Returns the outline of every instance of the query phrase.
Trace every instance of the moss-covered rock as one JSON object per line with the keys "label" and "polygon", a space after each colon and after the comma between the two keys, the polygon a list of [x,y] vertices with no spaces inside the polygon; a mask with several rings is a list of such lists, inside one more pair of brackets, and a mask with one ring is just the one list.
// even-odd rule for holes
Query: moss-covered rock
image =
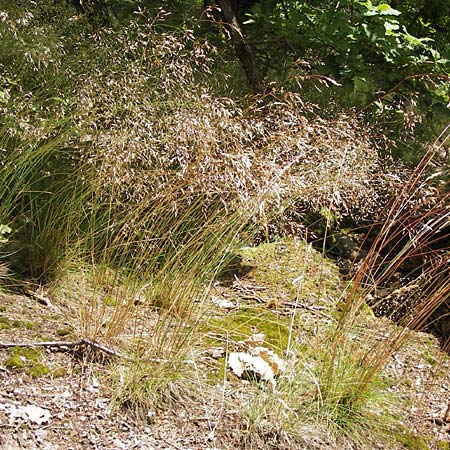
{"label": "moss-covered rock", "polygon": [[[304,240],[286,239],[282,241],[261,244],[255,247],[246,247],[239,250],[242,266],[247,269],[239,282],[242,286],[242,294],[239,289],[230,291],[238,307],[224,314],[219,313],[206,324],[205,334],[214,334],[221,343],[226,337],[231,343],[244,340],[256,333],[263,333],[265,337],[265,344],[277,353],[284,352],[287,347],[290,329],[296,330],[300,325],[305,329],[305,318],[300,314],[296,314],[296,321],[292,320],[292,311],[296,310],[295,306],[296,302],[311,307],[319,306],[333,309],[345,287],[341,279],[337,266],[331,261],[325,258]],[[208,338],[208,345],[218,345],[217,341]],[[254,286],[254,295],[247,295],[247,291],[252,292]]]}
{"label": "moss-covered rock", "polygon": [[242,263],[252,268],[247,278],[265,286],[266,296],[272,296],[274,303],[278,297],[287,301],[293,301],[298,297],[316,301],[320,303],[324,298],[333,298],[337,291],[343,288],[338,268],[332,261],[325,258],[310,245],[303,240],[293,239],[287,239],[277,242],[262,244],[256,247],[246,247],[241,250]]}

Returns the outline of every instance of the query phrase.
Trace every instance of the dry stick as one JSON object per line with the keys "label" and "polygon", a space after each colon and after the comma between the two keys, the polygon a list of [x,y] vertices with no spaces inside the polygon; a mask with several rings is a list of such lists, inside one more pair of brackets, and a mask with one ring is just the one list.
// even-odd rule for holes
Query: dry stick
{"label": "dry stick", "polygon": [[263,291],[267,290],[267,287],[263,286],[245,284],[242,282],[236,274],[234,274],[234,279],[237,285],[236,287],[238,287],[242,290],[246,291],[250,291],[252,293],[255,291]]}
{"label": "dry stick", "polygon": [[[128,361],[133,362],[136,360],[97,342],[84,338],[75,341],[47,341],[41,342],[19,343],[6,343],[0,342],[0,349],[5,349],[17,347],[23,348],[32,347],[42,347],[60,349],[67,349],[77,347],[89,347],[103,352],[114,357]],[[169,360],[157,358],[149,358],[142,361],[145,362],[167,363]]]}
{"label": "dry stick", "polygon": [[422,73],[418,74],[408,75],[403,78],[398,82],[390,89],[386,92],[374,100],[370,102],[357,112],[362,112],[368,109],[372,105],[388,96],[394,92],[405,82],[410,79],[423,78],[436,78],[445,80],[450,82],[450,78],[448,75],[439,73]]}
{"label": "dry stick", "polygon": [[30,289],[26,289],[26,294],[35,299],[40,303],[53,309],[57,309],[50,300],[46,297],[35,292]]}
{"label": "dry stick", "polygon": [[41,342],[19,343],[6,343],[0,342],[0,349],[4,349],[16,347],[20,347],[24,348],[29,347],[34,347],[65,348],[63,347],[71,348],[85,344],[82,339],[75,341],[45,341]]}
{"label": "dry stick", "polygon": [[321,311],[316,307],[311,306],[301,303],[285,302],[281,302],[281,305],[286,306],[292,308],[301,308],[314,313],[315,314],[319,315],[324,318],[328,319],[332,321],[336,321],[336,319],[329,315]]}
{"label": "dry stick", "polygon": [[103,345],[85,338],[74,341],[46,341],[40,342],[18,343],[4,343],[0,342],[0,349],[4,349],[8,348],[19,347],[23,348],[30,347],[38,347],[57,348],[61,349],[79,347],[83,346],[87,346],[103,352],[116,357],[123,359],[132,360],[131,358]]}

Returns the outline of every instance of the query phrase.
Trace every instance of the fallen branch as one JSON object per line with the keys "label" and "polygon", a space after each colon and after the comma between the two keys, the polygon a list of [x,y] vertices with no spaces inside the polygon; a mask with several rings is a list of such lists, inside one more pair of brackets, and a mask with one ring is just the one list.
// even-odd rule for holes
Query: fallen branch
{"label": "fallen branch", "polygon": [[[18,343],[6,343],[0,342],[0,349],[5,349],[17,347],[21,348],[42,347],[52,349],[57,349],[64,351],[78,347],[86,347],[103,352],[111,356],[131,362],[135,362],[135,359],[114,350],[102,344],[85,338],[74,341],[46,341],[40,342]],[[156,358],[148,358],[140,361],[143,362],[147,362],[166,363],[171,361],[166,359]]]}
{"label": "fallen branch", "polygon": [[107,354],[121,359],[132,360],[131,358],[103,345],[91,340],[83,338],[75,341],[46,341],[40,342],[18,343],[4,343],[0,342],[0,349],[4,349],[18,347],[22,348],[37,347],[42,347],[54,349],[67,350],[71,348],[80,347],[89,347],[94,349],[99,350]]}

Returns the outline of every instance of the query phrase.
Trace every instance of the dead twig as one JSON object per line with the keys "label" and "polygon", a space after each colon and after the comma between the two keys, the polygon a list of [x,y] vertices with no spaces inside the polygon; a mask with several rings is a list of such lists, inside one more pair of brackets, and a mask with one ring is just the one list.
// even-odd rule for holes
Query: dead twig
{"label": "dead twig", "polygon": [[253,291],[251,292],[258,291],[262,291],[267,290],[267,286],[260,286],[256,285],[244,284],[235,273],[234,278],[234,283],[235,287],[239,287],[243,290],[248,291]]}
{"label": "dead twig", "polygon": [[51,302],[49,298],[42,295],[30,289],[26,289],[25,294],[33,298],[39,302],[37,303],[39,303],[48,307],[56,311],[59,311],[57,307]]}
{"label": "dead twig", "polygon": [[258,296],[255,291],[263,291],[267,288],[263,286],[250,286],[242,283],[236,275],[233,276],[235,280],[233,284],[234,289],[240,292],[240,297],[245,300],[253,300],[259,303],[265,303],[265,300]]}
{"label": "dead twig", "polygon": [[[100,351],[116,358],[122,359],[133,363],[135,359],[123,354],[100,343],[84,338],[74,341],[54,341],[32,342],[25,343],[21,342],[17,343],[8,343],[0,342],[0,349],[5,349],[17,347],[23,348],[38,347],[42,347],[52,349],[58,349],[62,351],[66,351],[72,348],[80,347],[81,348],[85,347]],[[141,361],[146,362],[167,363],[169,360],[158,358],[148,358]]]}
{"label": "dead twig", "polygon": [[297,304],[290,302],[281,302],[281,305],[293,308],[295,307],[304,309],[319,315],[323,317],[332,321],[333,321],[337,320],[319,310],[320,307],[316,307],[310,306],[303,304]]}
{"label": "dead twig", "polygon": [[62,349],[71,348],[78,346],[82,346],[84,343],[84,338],[76,341],[54,341],[32,342],[26,343],[22,342],[14,343],[6,343],[0,342],[0,349],[5,349],[17,347],[23,348],[34,347],[60,348]]}
{"label": "dead twig", "polygon": [[256,295],[248,294],[243,293],[243,294],[239,295],[242,300],[253,300],[257,302],[258,303],[266,303],[266,301]]}
{"label": "dead twig", "polygon": [[17,343],[4,343],[0,342],[0,349],[4,349],[18,347],[24,348],[33,347],[42,347],[54,349],[67,350],[71,348],[80,347],[89,347],[94,349],[99,350],[107,354],[123,359],[132,360],[129,357],[101,344],[91,340],[83,338],[75,341],[54,341],[32,342],[25,343],[21,342]]}

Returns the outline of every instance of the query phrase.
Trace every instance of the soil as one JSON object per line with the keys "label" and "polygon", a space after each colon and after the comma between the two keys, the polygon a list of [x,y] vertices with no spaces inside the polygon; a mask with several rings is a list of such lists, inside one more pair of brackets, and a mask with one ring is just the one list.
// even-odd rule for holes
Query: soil
{"label": "soil", "polygon": [[[149,410],[145,417],[138,417],[129,410],[115,407],[114,398],[105,376],[117,357],[95,358],[86,351],[67,348],[45,348],[29,353],[19,348],[0,349],[0,448],[5,450],[14,449],[77,450],[86,449],[107,449],[111,450],[134,449],[176,449],[191,450],[252,448],[257,449],[330,449],[334,448],[351,449],[367,448],[348,441],[341,443],[338,447],[313,430],[306,431],[302,441],[290,441],[288,436],[264,436],[251,447],[245,439],[245,427],[239,412],[239,402],[252,395],[254,387],[247,381],[231,377],[226,384],[209,385],[202,384],[201,395],[183,395],[154,410]],[[384,372],[384,377],[394,380],[389,389],[400,401],[396,407],[401,431],[393,444],[378,443],[378,448],[441,449],[450,448],[450,361],[448,355],[441,352],[436,338],[424,333],[412,333],[409,342],[391,359]],[[46,299],[45,295],[17,295],[4,290],[0,295],[0,344],[11,343],[17,344],[47,341],[76,341],[77,333],[58,308]],[[211,315],[226,316],[235,308],[258,303],[261,299],[257,292],[253,297],[249,293],[255,293],[255,280],[247,275],[230,282],[218,283],[212,291],[209,307]],[[196,369],[204,375],[208,370],[217,370],[215,356],[207,348],[194,354]],[[386,333],[394,326],[388,319],[374,318],[367,319],[373,326],[373,332]],[[327,314],[305,304],[305,313],[328,321]],[[289,308],[289,300],[282,304],[270,305],[271,310]],[[220,304],[218,298],[229,302]]]}

